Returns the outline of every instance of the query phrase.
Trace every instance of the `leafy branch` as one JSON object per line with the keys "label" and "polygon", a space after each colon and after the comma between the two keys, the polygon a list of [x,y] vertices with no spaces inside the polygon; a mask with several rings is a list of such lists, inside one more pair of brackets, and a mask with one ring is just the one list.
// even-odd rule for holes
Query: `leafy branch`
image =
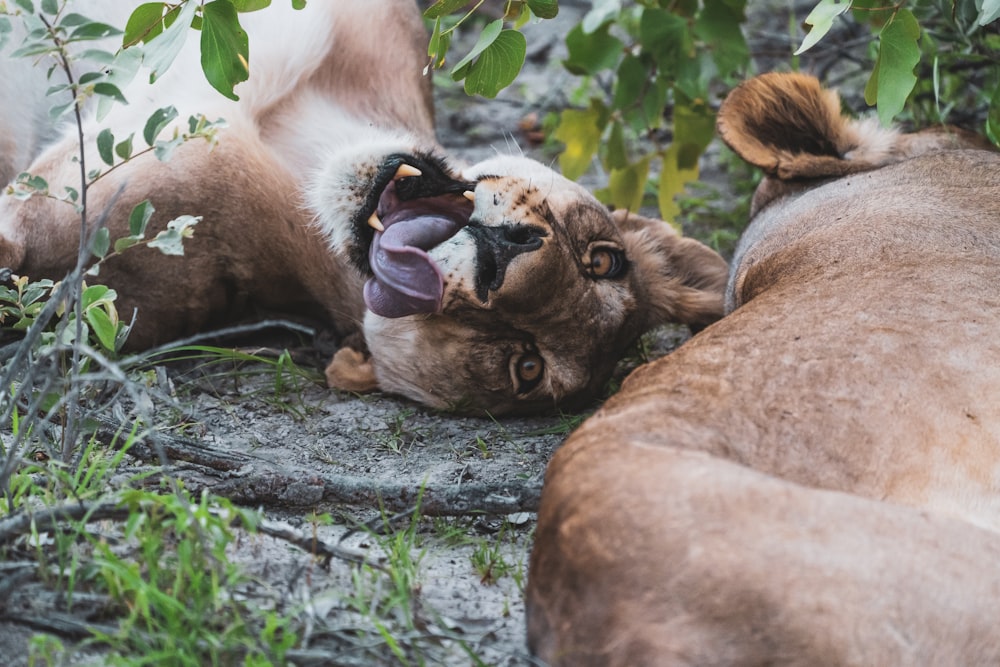
{"label": "leafy branch", "polygon": [[[534,18],[545,19],[554,18],[558,13],[558,0],[505,0],[503,17],[490,22],[481,32],[477,44],[449,72],[454,81],[464,81],[465,93],[492,98],[514,81],[522,68],[526,54],[526,39],[518,29]],[[424,70],[443,67],[453,32],[468,19],[484,4],[485,0],[480,0],[467,10],[468,0],[438,0],[423,13],[426,18],[434,21],[428,48],[429,65]],[[462,15],[458,18],[450,17],[457,12]],[[503,27],[508,23],[512,24],[510,28]]]}
{"label": "leafy branch", "polygon": [[[608,187],[596,193],[607,204],[635,210],[655,199],[663,219],[675,221],[681,212],[675,198],[699,177],[699,159],[714,138],[714,109],[720,97],[755,67],[744,35],[746,0],[641,0],[605,0],[596,2],[565,38],[568,54],[563,67],[581,78],[582,103],[562,111],[550,135],[564,146],[559,156],[560,171],[574,180],[598,164],[607,175]],[[936,0],[922,4],[899,0],[820,0],[804,20],[809,29],[799,47],[788,50],[788,66],[797,68],[799,56],[823,41],[837,21],[852,20],[870,26],[876,40],[864,95],[884,125],[908,115],[926,122],[945,122],[948,113],[957,109],[985,109],[985,133],[1000,146],[1000,65],[995,58],[1000,38],[984,28],[1000,19],[1000,0]],[[466,93],[493,96],[516,76],[524,60],[523,38],[516,30],[528,20],[556,16],[557,3],[503,2],[503,18],[485,24],[473,49],[449,70],[453,79],[464,80]],[[452,32],[485,3],[481,0],[470,7],[459,0],[438,0],[424,13],[434,24],[428,50],[432,67],[442,67]],[[860,39],[854,59],[867,62],[870,41]],[[971,68],[982,74],[968,83],[956,72]],[[933,103],[932,115],[919,106],[929,95]]]}

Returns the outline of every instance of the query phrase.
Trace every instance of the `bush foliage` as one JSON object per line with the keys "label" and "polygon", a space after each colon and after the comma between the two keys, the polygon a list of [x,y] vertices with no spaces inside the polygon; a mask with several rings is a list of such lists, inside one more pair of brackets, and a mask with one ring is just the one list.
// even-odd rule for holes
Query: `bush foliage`
{"label": "bush foliage", "polygon": [[[607,203],[636,211],[649,193],[655,193],[663,219],[673,220],[679,212],[674,198],[698,175],[698,160],[712,140],[717,102],[737,81],[753,73],[756,66],[747,42],[747,4],[745,0],[599,0],[566,37],[568,56],[563,64],[570,73],[595,82],[587,105],[562,111],[554,135],[564,146],[558,164],[569,178],[579,178],[597,159],[609,176],[609,187],[597,194]],[[923,123],[969,121],[1000,146],[1000,38],[1000,0],[936,0],[929,2],[878,0],[821,0],[802,20],[802,28],[792,25],[784,68],[797,68],[803,53],[833,38],[836,26],[852,22],[868,28],[871,38],[851,45],[844,58],[864,62],[868,72],[863,96],[885,126],[897,119]],[[455,80],[464,80],[466,91],[491,96],[515,78],[524,60],[523,40],[511,34],[532,17],[546,18],[559,12],[555,2],[504,2],[505,17],[488,24],[475,48],[449,71]],[[431,65],[442,64],[451,31],[471,14],[465,1],[438,0],[425,13],[434,23],[429,52]],[[478,82],[488,73],[495,74],[491,88]]]}

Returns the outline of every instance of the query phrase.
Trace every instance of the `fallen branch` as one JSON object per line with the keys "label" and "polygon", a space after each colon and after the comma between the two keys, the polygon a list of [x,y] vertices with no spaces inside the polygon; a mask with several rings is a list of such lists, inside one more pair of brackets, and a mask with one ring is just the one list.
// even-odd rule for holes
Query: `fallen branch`
{"label": "fallen branch", "polygon": [[[93,522],[107,520],[119,522],[126,521],[134,510],[117,503],[105,502],[101,503],[83,503],[16,514],[0,520],[0,545],[9,544],[20,537],[36,531],[45,532],[55,529],[67,522]],[[305,552],[323,558],[326,563],[332,558],[364,564],[381,569],[380,565],[369,560],[364,551],[329,543],[297,530],[286,524],[264,520],[253,526],[244,525],[240,514],[235,514],[231,525],[279,539],[298,547]]]}
{"label": "fallen branch", "polygon": [[[274,509],[313,510],[322,504],[373,507],[382,506],[393,512],[409,510],[420,500],[421,514],[428,516],[457,516],[477,514],[501,515],[537,511],[541,490],[541,479],[506,480],[501,483],[461,483],[442,486],[422,486],[418,483],[380,480],[358,476],[290,470],[275,462],[248,454],[235,454],[214,449],[194,440],[161,433],[150,433],[149,442],[138,441],[128,452],[140,460],[162,464],[164,457],[172,462],[183,461],[194,466],[185,469],[173,468],[163,471],[179,478],[193,491],[205,490],[246,506],[263,506]],[[101,430],[100,437],[110,444],[121,426],[108,422]]]}

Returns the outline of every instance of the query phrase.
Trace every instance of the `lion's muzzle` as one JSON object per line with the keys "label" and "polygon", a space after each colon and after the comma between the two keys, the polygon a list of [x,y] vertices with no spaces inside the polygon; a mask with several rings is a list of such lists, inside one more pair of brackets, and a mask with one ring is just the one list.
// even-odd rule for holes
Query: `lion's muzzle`
{"label": "lion's muzzle", "polygon": [[475,289],[477,297],[484,303],[488,300],[490,291],[496,291],[502,286],[509,263],[517,256],[540,248],[547,233],[542,229],[529,225],[506,224],[498,226],[487,226],[472,222],[465,229],[472,237],[476,245],[476,256]]}

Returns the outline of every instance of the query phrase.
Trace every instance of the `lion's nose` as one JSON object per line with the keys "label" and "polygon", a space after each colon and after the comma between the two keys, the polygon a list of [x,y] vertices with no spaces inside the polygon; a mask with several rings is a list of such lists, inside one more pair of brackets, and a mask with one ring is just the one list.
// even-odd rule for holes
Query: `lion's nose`
{"label": "lion's nose", "polygon": [[476,292],[479,299],[484,302],[488,300],[489,292],[497,290],[502,286],[509,263],[518,255],[536,250],[542,246],[546,232],[542,229],[529,225],[507,224],[495,226],[486,226],[472,222],[464,229],[473,236],[476,246]]}

